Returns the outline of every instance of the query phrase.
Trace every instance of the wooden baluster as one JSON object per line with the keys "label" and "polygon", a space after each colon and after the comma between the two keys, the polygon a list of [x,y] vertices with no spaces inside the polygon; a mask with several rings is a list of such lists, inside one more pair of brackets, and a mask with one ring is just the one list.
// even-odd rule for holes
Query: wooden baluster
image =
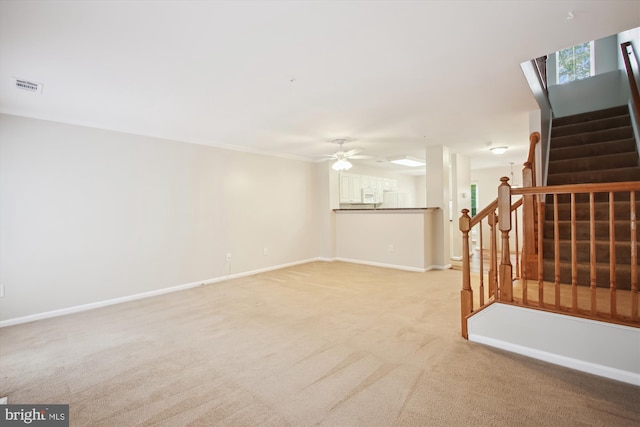
{"label": "wooden baluster", "polygon": [[597,313],[597,290],[596,249],[596,235],[595,212],[595,199],[594,192],[590,192],[589,202],[590,206],[590,281],[591,314],[595,316]]}
{"label": "wooden baluster", "polygon": [[572,289],[572,310],[577,313],[578,307],[577,271],[577,239],[576,220],[575,193],[571,193],[571,263],[571,271],[572,279],[571,277]]}
{"label": "wooden baluster", "polygon": [[[538,261],[538,299],[540,307],[544,307],[544,287],[543,254],[543,234],[544,205],[540,200],[537,205],[538,207],[538,255],[537,253]],[[544,195],[539,195],[541,201],[543,196]]]}
{"label": "wooden baluster", "polygon": [[[530,279],[535,280],[538,273],[536,247],[536,226],[535,221],[536,197],[533,195],[525,195],[523,198],[523,239],[523,261],[526,267],[524,277]],[[523,172],[523,187],[534,187],[534,180],[532,164],[529,162],[525,162]]]}
{"label": "wooden baluster", "polygon": [[[528,305],[528,284],[527,280],[528,274],[527,268],[528,268],[527,264],[526,239],[523,234],[524,239],[522,249],[522,260],[521,258],[522,266],[522,274],[521,278],[522,288],[522,301],[523,305]],[[524,215],[524,197],[523,199],[523,217]],[[524,223],[523,226],[524,229]]]}
{"label": "wooden baluster", "polygon": [[615,240],[615,219],[614,196],[614,192],[610,191],[609,194],[609,230],[610,274],[610,316],[613,318],[617,317],[616,284],[616,263]]}
{"label": "wooden baluster", "polygon": [[497,276],[497,250],[496,231],[495,226],[497,222],[497,216],[494,212],[490,213],[488,217],[491,235],[490,236],[490,260],[489,281],[490,291],[497,301],[499,297],[498,283]]}
{"label": "wooden baluster", "polygon": [[501,301],[511,302],[513,299],[512,289],[513,285],[512,265],[510,261],[510,256],[509,233],[511,229],[511,188],[508,183],[509,177],[501,177],[501,184],[498,188],[498,227],[502,236],[502,253],[499,276],[500,296]]}
{"label": "wooden baluster", "polygon": [[553,224],[554,228],[554,277],[555,303],[556,309],[560,309],[560,247],[559,224],[558,201],[558,194],[553,194],[553,204],[554,220]]}
{"label": "wooden baluster", "polygon": [[462,247],[463,255],[463,283],[461,293],[461,328],[462,336],[466,339],[468,339],[468,333],[466,317],[473,312],[473,292],[471,286],[470,274],[469,243],[470,219],[468,209],[462,209],[462,215],[459,220],[459,228],[463,235],[463,243]]}
{"label": "wooden baluster", "polygon": [[519,279],[521,278],[520,256],[519,249],[519,238],[518,217],[517,208],[514,212],[514,217],[515,225],[514,223],[515,237],[515,252],[516,274],[516,278]]}
{"label": "wooden baluster", "polygon": [[[483,272],[483,264],[484,264],[482,256],[482,249],[480,252],[480,275],[479,298],[479,303],[480,307],[483,307],[485,303],[485,292]],[[478,225],[481,230],[482,227],[482,223],[481,221]],[[480,233],[480,244],[482,244],[481,231]],[[490,294],[489,297],[490,299]]]}
{"label": "wooden baluster", "polygon": [[631,302],[631,315],[632,321],[638,321],[638,276],[637,233],[636,200],[636,192],[632,191],[630,195],[631,206],[630,210],[631,230]]}

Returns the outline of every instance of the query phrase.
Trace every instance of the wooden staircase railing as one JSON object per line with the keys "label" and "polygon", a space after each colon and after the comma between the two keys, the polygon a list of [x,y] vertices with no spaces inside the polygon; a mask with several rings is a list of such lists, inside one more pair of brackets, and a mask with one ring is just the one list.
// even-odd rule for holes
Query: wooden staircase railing
{"label": "wooden staircase railing", "polygon": [[[536,206],[540,203],[545,203],[535,195],[525,195],[523,198],[523,210],[522,215],[524,244],[523,251],[526,255],[522,267],[522,275],[529,278],[537,277],[538,273],[538,240],[537,233],[538,229],[537,212]],[[541,138],[540,133],[534,131],[530,136],[530,146],[527,160],[524,164],[523,175],[523,187],[536,187],[537,183],[537,172],[535,152],[536,147]]]}
{"label": "wooden staircase railing", "polygon": [[[504,176],[498,189],[498,198],[474,217],[470,218],[466,209],[462,211],[460,226],[463,236],[463,282],[461,296],[462,336],[468,339],[467,320],[469,316],[492,303],[498,301],[555,312],[640,327],[640,319],[638,313],[638,266],[637,205],[640,182],[563,185],[556,186],[512,188]],[[519,213],[518,208],[526,205],[527,197],[535,196],[540,200],[550,194],[554,201],[554,230],[555,282],[544,282],[543,243],[543,220],[545,213],[543,203],[537,203],[537,280],[533,280],[526,262],[522,262],[524,271],[521,278],[514,274],[511,262],[510,235],[512,224]],[[488,300],[484,298],[484,280],[482,246],[482,231],[480,231],[480,245],[479,276],[471,281],[471,262],[469,254],[469,234],[472,228],[486,220],[491,229],[489,284]],[[570,284],[561,284],[559,270],[560,249],[558,241],[558,201],[560,197],[569,198],[571,214],[570,228],[571,240],[570,248],[571,276]],[[584,287],[578,280],[584,278],[584,269],[578,258],[585,258],[584,252],[578,252],[576,217],[576,203],[578,199],[588,202],[590,212],[580,212],[580,216],[589,218],[588,283]],[[608,203],[608,243],[596,242],[594,205],[597,198],[599,203]],[[630,230],[630,240],[622,242],[616,240],[616,219],[628,218]],[[631,274],[629,290],[618,289],[616,269],[622,269]],[[607,260],[609,271],[607,283],[603,283],[602,276],[597,276],[596,259]],[[621,245],[630,245],[628,264],[615,259]],[[614,201],[629,200],[629,212],[616,212]],[[495,238],[495,224],[501,234],[501,254],[499,267]],[[525,239],[522,260],[531,260],[529,252],[531,245]],[[477,283],[479,310],[474,310],[474,287]],[[513,196],[523,196],[518,202],[512,203]]]}
{"label": "wooden staircase railing", "polygon": [[[512,300],[511,286],[501,285],[506,277],[512,277],[510,244],[508,236],[506,242],[502,240],[502,261],[499,270],[497,261],[498,247],[497,230],[501,230],[499,218],[496,212],[498,208],[498,199],[496,199],[471,219],[468,209],[463,209],[459,223],[459,227],[463,235],[463,286],[461,292],[462,335],[467,339],[466,317],[474,312],[474,293],[472,287],[470,260],[471,256],[470,233],[476,226],[479,240],[478,253],[479,257],[478,268],[478,290],[476,294],[480,310],[496,300]],[[489,228],[489,267],[487,276],[488,288],[485,289],[484,260],[485,256],[483,223]],[[519,230],[516,222],[515,230],[516,249],[514,253],[516,261],[516,278],[520,278],[520,252],[518,243]],[[522,197],[508,207],[510,212],[515,212],[522,207]]]}
{"label": "wooden staircase railing", "polygon": [[[625,65],[626,73],[628,78],[631,97],[635,108],[635,119],[636,123],[640,124],[640,92],[639,83],[636,78],[636,75],[640,75],[640,65],[638,65],[638,59],[636,56],[633,44],[630,42],[625,42],[620,45],[622,52],[622,57]],[[634,57],[634,60],[631,60],[630,57]]]}

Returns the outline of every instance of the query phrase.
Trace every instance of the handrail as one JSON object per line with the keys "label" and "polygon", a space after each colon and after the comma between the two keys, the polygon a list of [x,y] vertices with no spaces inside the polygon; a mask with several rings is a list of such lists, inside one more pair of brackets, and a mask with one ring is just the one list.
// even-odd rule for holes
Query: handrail
{"label": "handrail", "polygon": [[634,73],[632,64],[630,60],[629,55],[633,55],[637,57],[635,54],[634,45],[629,41],[627,42],[621,43],[622,56],[624,61],[627,75],[629,81],[629,85],[633,101],[635,108],[636,123],[640,123],[640,94],[638,86],[638,82],[636,81]]}
{"label": "handrail", "polygon": [[[640,191],[640,181],[577,184],[533,187],[512,188],[504,176],[498,189],[498,197],[471,219],[465,208],[460,219],[460,228],[463,240],[463,280],[461,294],[461,331],[463,337],[468,338],[467,319],[473,314],[496,301],[565,314],[640,327],[638,269],[638,243],[636,202]],[[537,229],[535,246],[524,240],[521,259],[518,253],[518,214],[524,216],[532,198],[539,200],[534,205]],[[478,235],[480,243],[479,277],[475,275],[472,288],[469,238],[471,229],[480,224]],[[607,234],[596,235],[595,197],[597,193],[607,196],[602,202],[608,203],[606,218],[599,217],[598,222],[608,221]],[[482,234],[485,223],[490,228],[491,238],[488,278],[489,284],[488,295],[484,285]],[[552,196],[549,203],[553,213],[550,226],[554,229],[551,236],[543,236],[545,209],[543,201],[546,195]],[[616,223],[623,218],[630,218],[630,235],[622,239],[616,237]],[[564,214],[570,213],[571,219],[559,219],[558,199],[561,194],[570,195],[570,202],[563,209]],[[548,266],[551,270],[544,274],[543,247],[554,252],[554,265]],[[511,262],[510,241],[513,237],[511,221],[515,221],[515,267]],[[561,230],[570,236],[567,249],[561,249],[558,237]],[[620,290],[617,281],[621,278],[619,271],[630,279],[627,290]],[[570,268],[570,282],[560,270],[560,258]],[[617,262],[616,251],[630,245],[630,251]],[[590,258],[588,271],[582,269],[578,272],[578,263]],[[583,234],[586,226],[590,229],[588,238],[581,237],[578,246],[578,226]],[[623,201],[629,201],[629,207],[616,207],[609,201]],[[608,310],[598,302],[605,294],[609,300]],[[577,207],[584,199],[577,199],[588,195],[587,207]],[[555,280],[545,281],[550,273],[555,273]],[[590,306],[578,302],[581,297],[590,302]],[[500,234],[501,255],[497,249]],[[522,196],[515,202],[511,203],[514,196]],[[474,310],[474,303],[479,303],[479,307]],[[536,264],[535,271],[530,270]],[[607,272],[605,280],[603,271]]]}
{"label": "handrail", "polygon": [[530,167],[532,172],[532,186],[536,187],[536,172],[537,166],[535,160],[535,151],[536,145],[541,141],[541,136],[539,132],[532,132],[529,137],[530,141],[529,151],[528,154],[527,161],[524,166],[527,167],[527,163]]}
{"label": "handrail", "polygon": [[635,191],[640,190],[640,181],[631,181],[627,182],[588,183],[584,184],[572,184],[549,186],[539,187],[513,188],[512,186],[511,193],[513,195],[540,195],[556,193],[558,194],[575,193],[605,192]]}
{"label": "handrail", "polygon": [[[490,246],[490,266],[488,274],[489,284],[488,296],[489,300],[488,304],[499,298],[497,258],[496,224],[498,225],[498,217],[495,213],[498,207],[498,199],[494,200],[471,219],[468,209],[463,209],[459,222],[459,228],[463,235],[463,288],[461,292],[462,335],[467,339],[468,335],[466,327],[466,316],[473,312],[473,292],[471,288],[470,265],[470,253],[469,234],[472,229],[486,219],[491,231]],[[480,255],[480,273],[479,298],[480,308],[486,306],[485,299],[483,264],[483,231],[481,225],[479,230],[480,248]],[[520,257],[516,234],[516,275],[519,276],[520,269],[519,265]],[[523,197],[510,205],[510,212],[514,211],[523,205]],[[508,244],[503,241],[503,245],[508,253]],[[510,292],[505,293],[510,300]]]}
{"label": "handrail", "polygon": [[476,225],[483,219],[487,217],[491,212],[496,210],[498,205],[498,200],[497,198],[493,201],[474,216],[471,218],[470,223],[470,227],[472,228]]}

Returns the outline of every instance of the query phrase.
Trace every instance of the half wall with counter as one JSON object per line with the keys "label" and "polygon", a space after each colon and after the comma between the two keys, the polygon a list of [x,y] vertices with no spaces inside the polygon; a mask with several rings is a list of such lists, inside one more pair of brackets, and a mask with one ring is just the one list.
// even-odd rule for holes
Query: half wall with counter
{"label": "half wall with counter", "polygon": [[351,262],[423,272],[432,269],[447,268],[436,263],[438,242],[434,239],[442,212],[440,208],[408,208],[404,209],[335,209],[336,249],[336,259]]}

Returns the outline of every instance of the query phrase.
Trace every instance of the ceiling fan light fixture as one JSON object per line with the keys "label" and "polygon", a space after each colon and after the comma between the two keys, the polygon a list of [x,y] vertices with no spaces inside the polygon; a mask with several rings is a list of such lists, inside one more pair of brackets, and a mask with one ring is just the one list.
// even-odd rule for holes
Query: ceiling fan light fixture
{"label": "ceiling fan light fixture", "polygon": [[339,159],[332,165],[332,169],[336,171],[344,171],[349,170],[352,166],[352,165],[348,160],[344,159]]}
{"label": "ceiling fan light fixture", "polygon": [[416,167],[423,166],[427,163],[421,159],[414,157],[405,155],[405,156],[394,157],[387,160],[392,163],[410,167]]}
{"label": "ceiling fan light fixture", "polygon": [[501,146],[499,147],[491,147],[490,150],[493,154],[500,155],[505,153],[508,149],[508,147],[506,146]]}

